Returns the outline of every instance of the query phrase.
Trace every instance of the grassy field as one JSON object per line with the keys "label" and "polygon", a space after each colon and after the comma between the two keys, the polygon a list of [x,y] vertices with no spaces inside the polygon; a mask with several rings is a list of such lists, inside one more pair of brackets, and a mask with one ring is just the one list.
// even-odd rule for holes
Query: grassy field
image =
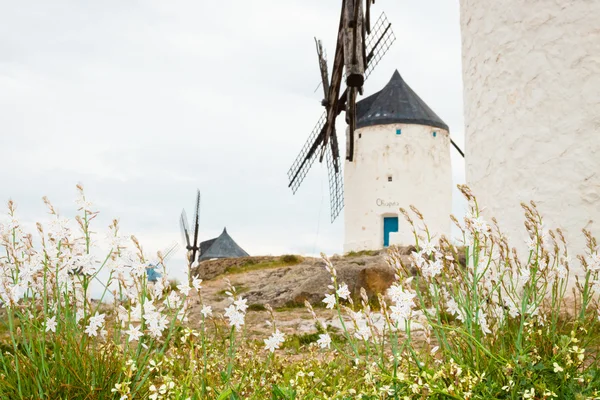
{"label": "grassy field", "polygon": [[[460,248],[443,238],[434,244],[419,212],[403,212],[413,227],[416,241],[410,263],[392,248],[385,258],[396,273],[396,282],[377,298],[377,310],[364,291],[355,297],[339,279],[334,263],[323,255],[323,266],[331,275],[331,284],[320,306],[338,320],[337,327],[326,326],[307,302],[305,314],[314,320],[314,331],[284,335],[277,325],[282,313],[299,311],[249,305],[243,295],[246,288],[229,286],[222,294],[229,305],[223,310],[213,310],[210,304],[202,304],[202,281],[192,276],[188,285],[169,282],[166,272],[154,286],[145,281],[147,261],[136,238],[121,237],[117,221],[110,225],[107,242],[99,248],[111,248],[107,254],[98,254],[98,233],[90,228],[97,212],[91,209],[81,189],[80,213],[70,225],[46,202],[55,219],[48,227],[38,226],[37,239],[23,230],[14,212],[14,205],[9,203],[10,223],[1,227],[0,292],[2,311],[0,338],[0,399],[500,399],[600,399],[600,372],[598,368],[600,261],[596,239],[586,232],[589,251],[579,259],[585,272],[573,293],[568,283],[569,260],[561,231],[546,231],[534,205],[523,205],[530,235],[528,260],[518,260],[498,231],[480,217],[477,203],[465,186],[460,188],[472,207],[465,221],[458,224],[464,236]],[[115,302],[89,301],[88,285],[103,269],[109,273],[105,294],[116,298]],[[271,331],[261,339],[248,334],[247,315],[250,311],[265,314]],[[237,274],[257,268],[275,268],[300,262],[298,258],[285,256],[275,263],[242,265]],[[188,318],[191,304],[200,305],[201,319],[193,324]]]}

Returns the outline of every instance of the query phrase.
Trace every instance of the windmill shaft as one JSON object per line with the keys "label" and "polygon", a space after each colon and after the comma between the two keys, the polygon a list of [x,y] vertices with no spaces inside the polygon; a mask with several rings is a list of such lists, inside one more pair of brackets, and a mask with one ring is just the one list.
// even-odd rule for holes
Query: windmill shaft
{"label": "windmill shaft", "polygon": [[463,158],[465,157],[464,153],[458,146],[454,141],[454,140],[451,139],[451,143]]}

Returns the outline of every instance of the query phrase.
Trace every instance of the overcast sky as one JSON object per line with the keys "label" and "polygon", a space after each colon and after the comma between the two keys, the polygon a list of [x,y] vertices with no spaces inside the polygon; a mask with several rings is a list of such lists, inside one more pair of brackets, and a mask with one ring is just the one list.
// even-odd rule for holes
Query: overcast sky
{"label": "overcast sky", "polygon": [[[89,197],[102,212],[97,228],[102,231],[114,216],[120,219],[123,232],[136,234],[150,253],[181,239],[177,222],[182,208],[192,211],[196,187],[202,190],[201,239],[215,237],[226,226],[233,238],[251,254],[342,252],[343,215],[332,225],[329,220],[329,203],[325,165],[316,164],[295,197],[287,187],[286,173],[322,111],[318,69],[313,36],[321,38],[328,53],[333,55],[339,16],[339,0],[264,0],[238,1],[173,0],[33,1],[4,1],[0,7],[0,201],[12,198],[19,206],[19,219],[31,223],[46,217],[41,197],[46,194],[62,213],[71,217],[75,210],[76,184],[82,182]],[[450,127],[453,139],[463,145],[463,111],[458,0],[378,0],[372,9],[375,17],[385,10],[398,40],[365,84],[365,96],[382,88],[397,68],[408,83]],[[457,182],[464,181],[464,165],[453,149],[453,174]],[[177,275],[185,269],[182,250],[171,263]],[[455,200],[455,212],[460,212],[460,203]]]}

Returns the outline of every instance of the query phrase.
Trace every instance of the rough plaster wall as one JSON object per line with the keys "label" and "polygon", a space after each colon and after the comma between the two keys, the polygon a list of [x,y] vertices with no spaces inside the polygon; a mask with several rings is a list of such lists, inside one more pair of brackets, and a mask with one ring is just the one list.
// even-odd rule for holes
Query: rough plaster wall
{"label": "rough plaster wall", "polygon": [[[407,209],[411,205],[415,205],[424,215],[431,231],[438,235],[443,234],[449,237],[450,231],[450,216],[452,204],[452,179],[450,159],[450,143],[448,132],[436,128],[418,125],[397,124],[368,127],[358,130],[355,135],[355,162],[346,162],[344,175],[345,189],[345,239],[344,252],[381,248],[383,244],[383,217],[398,215],[400,206]],[[414,244],[414,239],[406,221],[399,215],[399,233],[390,237],[392,244]],[[401,136],[395,133],[398,128],[402,130]],[[392,176],[393,182],[388,182],[388,175]],[[436,138],[431,134],[437,132]]]}
{"label": "rough plaster wall", "polygon": [[495,216],[513,244],[523,252],[525,233],[520,202],[536,200],[549,228],[560,227],[565,230],[572,258],[583,251],[585,245],[581,229],[586,227],[600,236],[600,0],[461,0],[464,93],[466,126],[466,180],[483,206],[487,207],[486,214]]}

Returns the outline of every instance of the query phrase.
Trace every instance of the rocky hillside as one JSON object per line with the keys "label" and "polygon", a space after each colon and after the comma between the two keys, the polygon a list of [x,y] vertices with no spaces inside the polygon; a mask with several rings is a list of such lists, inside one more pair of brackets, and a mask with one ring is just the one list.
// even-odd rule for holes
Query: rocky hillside
{"label": "rocky hillside", "polygon": [[[314,331],[314,323],[304,307],[305,300],[317,306],[316,311],[325,324],[335,326],[338,322],[329,310],[321,308],[324,294],[331,291],[326,287],[331,284],[330,275],[326,270],[322,259],[296,256],[282,256],[278,257],[249,257],[232,259],[205,261],[192,273],[203,278],[202,301],[210,305],[219,314],[230,304],[225,293],[228,280],[248,302],[249,308],[246,325],[250,332],[258,335],[268,332],[270,328],[263,324],[268,317],[264,307],[267,303],[275,309],[279,328],[288,333],[304,333]],[[370,296],[384,292],[394,281],[394,271],[386,264],[384,251],[382,251],[357,253],[331,259],[337,271],[339,282],[347,284],[353,295],[358,296],[362,286]],[[192,309],[192,320],[199,318],[200,302]],[[408,255],[413,248],[401,249],[408,263]]]}
{"label": "rocky hillside", "polygon": [[[200,264],[193,273],[204,280],[206,285],[210,281],[217,285],[226,278],[242,291],[249,304],[269,304],[273,307],[291,307],[303,305],[306,299],[314,305],[321,301],[331,281],[329,273],[325,270],[323,260],[316,258],[289,256],[275,257],[252,257],[207,261]],[[335,257],[331,259],[338,273],[338,282],[346,283],[353,294],[358,295],[362,286],[370,296],[384,292],[393,282],[394,272],[386,263],[383,251],[352,254],[342,257]],[[403,253],[407,259],[412,248],[404,248]]]}

